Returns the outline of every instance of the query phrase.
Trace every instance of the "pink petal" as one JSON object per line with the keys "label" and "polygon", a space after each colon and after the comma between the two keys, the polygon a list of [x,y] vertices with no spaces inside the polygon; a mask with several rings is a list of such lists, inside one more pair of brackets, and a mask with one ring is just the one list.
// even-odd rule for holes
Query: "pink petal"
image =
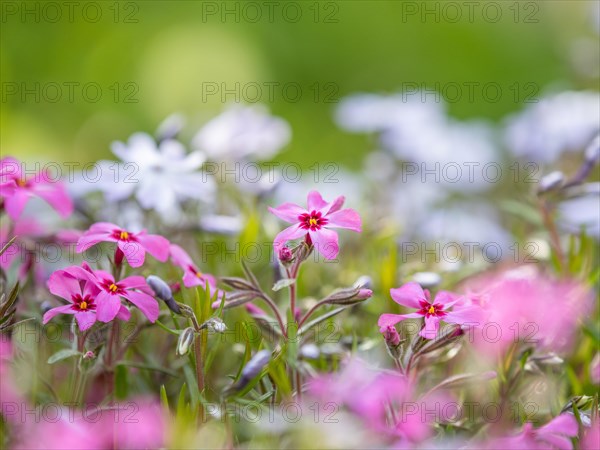
{"label": "pink petal", "polygon": [[75,317],[78,323],[79,327],[81,331],[87,330],[89,328],[95,323],[96,319],[96,315],[91,311],[87,311],[83,312],[76,312]]}
{"label": "pink petal", "polygon": [[484,315],[482,309],[476,306],[467,306],[459,308],[454,307],[452,311],[446,313],[446,314],[443,318],[444,321],[449,323],[464,324],[469,324],[474,326],[478,326],[482,325]]}
{"label": "pink petal", "polygon": [[338,236],[335,231],[323,228],[317,231],[309,231],[309,234],[316,250],[328,260],[335,259],[339,251]]}
{"label": "pink petal", "polygon": [[47,283],[47,287],[51,293],[71,302],[74,295],[81,294],[81,290],[79,280],[70,275],[64,270],[60,270],[52,273]]}
{"label": "pink petal", "polygon": [[551,444],[553,448],[564,450],[573,450],[573,445],[570,439],[566,437],[558,435],[544,435],[543,440],[544,441]]}
{"label": "pink petal", "polygon": [[188,288],[196,286],[204,286],[205,284],[206,283],[190,271],[186,271],[183,277],[183,280],[184,286]]}
{"label": "pink petal", "polygon": [[44,314],[43,319],[43,324],[46,324],[48,322],[57,315],[60,314],[75,314],[76,311],[71,308],[71,305],[63,305],[65,306],[61,306],[51,309]]}
{"label": "pink petal", "polygon": [[390,289],[390,295],[395,302],[403,306],[417,309],[421,309],[420,301],[427,301],[424,291],[418,283],[414,282],[408,282],[401,286],[400,288]]}
{"label": "pink petal", "polygon": [[81,236],[77,242],[76,249],[77,253],[81,253],[85,251],[91,247],[101,242],[116,242],[116,239],[110,237],[110,235],[103,233],[93,233],[87,232],[82,236]]}
{"label": "pink petal", "polygon": [[329,208],[328,213],[333,213],[339,211],[343,205],[345,198],[344,196],[338,196],[334,201],[330,203],[330,207]]}
{"label": "pink petal", "polygon": [[[316,210],[320,210],[330,205],[324,200],[319,192],[315,190],[309,192],[307,199],[307,208],[309,212]],[[329,210],[327,207],[327,212],[323,212],[324,216]]]}
{"label": "pink petal", "polygon": [[124,255],[126,259],[131,267],[136,268],[142,266],[144,262],[145,258],[145,247],[139,242],[127,242],[119,241],[117,245]]}
{"label": "pink petal", "polygon": [[29,199],[30,195],[27,191],[21,188],[16,188],[13,195],[5,199],[4,203],[6,211],[11,219],[17,220],[24,208],[26,204]]}
{"label": "pink petal", "polygon": [[68,195],[63,184],[62,183],[52,182],[47,183],[40,183],[36,184],[32,187],[32,191],[38,196],[48,202],[64,219],[72,214],[74,207],[72,200]]}
{"label": "pink petal", "polygon": [[118,295],[111,294],[105,291],[101,291],[96,298],[97,310],[96,308],[97,320],[104,322],[109,322],[113,320],[119,312],[121,305],[120,296]]}
{"label": "pink petal", "polygon": [[460,300],[461,298],[455,294],[447,291],[441,291],[436,294],[435,299],[433,303],[439,303],[445,306],[445,309],[448,308]]}
{"label": "pink petal", "polygon": [[142,276],[131,276],[124,279],[120,280],[118,284],[123,287],[129,289],[137,289],[150,295],[153,295],[153,291],[151,289],[147,284],[145,278]]}
{"label": "pink petal", "polygon": [[159,306],[157,301],[151,296],[147,294],[141,292],[131,291],[127,291],[124,297],[140,309],[145,316],[151,321],[149,322],[155,322],[158,317],[159,313]]}
{"label": "pink petal", "polygon": [[169,255],[169,251],[170,243],[167,239],[162,236],[158,235],[152,235],[140,234],[135,236],[141,244],[145,247],[146,251],[159,261],[164,262],[168,259]]}
{"label": "pink petal", "polygon": [[292,223],[298,223],[298,217],[302,214],[307,213],[307,211],[301,207],[295,204],[289,203],[285,203],[275,208],[268,207],[269,211],[277,217],[287,222]]}
{"label": "pink petal", "polygon": [[194,264],[189,254],[178,245],[174,244],[171,244],[169,249],[171,258],[174,264],[186,270],[189,266]]}
{"label": "pink petal", "polygon": [[440,318],[435,316],[425,317],[425,325],[423,329],[419,333],[419,335],[426,339],[434,339],[437,335],[439,327]]}
{"label": "pink petal", "polygon": [[343,228],[352,230],[358,232],[362,232],[361,225],[361,219],[359,215],[355,210],[351,209],[344,209],[331,213],[327,214],[326,218],[328,219],[327,227],[338,228]]}
{"label": "pink petal", "polygon": [[131,313],[129,309],[123,305],[121,305],[121,307],[116,317],[120,320],[127,321],[129,321],[131,317]]}
{"label": "pink petal", "polygon": [[274,240],[274,244],[275,254],[278,254],[279,249],[288,241],[298,239],[305,236],[307,234],[307,230],[301,228],[299,224],[293,225],[287,228],[282,231],[276,236]]}
{"label": "pink petal", "polygon": [[387,327],[392,326],[403,320],[413,318],[419,318],[424,316],[416,313],[406,314],[381,314],[378,320],[378,325],[382,333],[386,331]]}
{"label": "pink petal", "polygon": [[541,437],[542,433],[544,436],[549,433],[563,434],[569,436],[576,436],[578,432],[578,425],[575,417],[567,413],[558,416],[544,426],[539,428],[538,432]]}
{"label": "pink petal", "polygon": [[102,233],[111,234],[116,230],[121,230],[121,228],[116,225],[112,223],[106,222],[95,222],[86,233]]}

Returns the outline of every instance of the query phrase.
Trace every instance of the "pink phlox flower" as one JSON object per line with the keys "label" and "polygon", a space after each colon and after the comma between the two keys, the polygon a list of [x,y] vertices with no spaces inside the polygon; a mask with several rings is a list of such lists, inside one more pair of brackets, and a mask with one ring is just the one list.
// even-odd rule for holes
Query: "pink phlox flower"
{"label": "pink phlox flower", "polygon": [[132,267],[139,267],[143,265],[145,258],[145,253],[148,252],[158,260],[164,262],[168,259],[170,242],[165,238],[159,235],[148,234],[143,230],[137,233],[125,230],[111,223],[103,222],[99,222],[92,225],[88,231],[79,239],[76,248],[77,252],[81,253],[93,246],[101,242],[114,242]]}
{"label": "pink phlox flower", "polygon": [[384,333],[390,327],[405,319],[424,318],[424,326],[419,333],[423,338],[434,339],[437,335],[441,321],[462,325],[467,324],[477,325],[482,319],[482,312],[479,306],[471,302],[465,297],[461,297],[449,292],[439,291],[432,302],[429,290],[423,290],[417,282],[409,282],[398,288],[390,290],[391,297],[397,303],[405,307],[417,309],[415,313],[401,314],[382,314],[378,321],[380,332]]}
{"label": "pink phlox flower", "polygon": [[68,217],[73,211],[73,202],[67,193],[63,183],[55,179],[46,171],[42,171],[29,176],[22,170],[22,163],[12,157],[7,157],[0,160],[0,194],[4,199],[4,206],[10,218],[15,220],[19,217],[30,198],[34,197],[38,197],[44,200],[49,204],[63,217]]}
{"label": "pink phlox flower", "polygon": [[95,285],[99,291],[97,295],[97,303],[99,307],[97,314],[97,319],[103,322],[110,322],[119,314],[123,307],[121,303],[121,298],[133,304],[153,323],[157,320],[159,313],[159,305],[153,295],[153,292],[146,282],[144,276],[130,276],[117,281],[114,278],[110,273],[102,270],[92,270],[87,263],[83,262],[83,268],[75,266],[69,269],[72,273],[76,273],[83,277],[85,277]]}
{"label": "pink phlox flower", "polygon": [[207,281],[212,293],[217,290],[215,277],[209,274],[202,272],[184,249],[175,244],[170,244],[170,256],[173,263],[184,271],[183,278],[182,280],[186,288],[197,286],[205,288]]}
{"label": "pink phlox flower", "polygon": [[[51,309],[44,314],[43,319],[44,325],[58,314],[70,314],[74,315],[79,327],[83,331],[88,329],[98,320],[100,320],[99,313],[108,306],[99,301],[98,296],[101,290],[89,278],[81,267],[74,266],[63,270],[58,270],[51,275],[47,283],[48,288],[51,293],[66,300],[69,304]],[[123,320],[129,320],[130,314],[128,308],[122,307],[117,310],[116,315]]]}
{"label": "pink phlox flower", "polygon": [[270,212],[279,218],[293,225],[280,232],[274,239],[274,246],[275,254],[279,255],[279,251],[288,241],[306,237],[308,241],[314,245],[317,251],[327,259],[334,259],[339,251],[338,234],[330,228],[344,228],[361,233],[361,219],[358,213],[352,209],[341,209],[345,199],[342,195],[329,203],[325,201],[317,191],[311,191],[308,195],[306,209],[291,203],[285,203],[276,208],[269,208]]}

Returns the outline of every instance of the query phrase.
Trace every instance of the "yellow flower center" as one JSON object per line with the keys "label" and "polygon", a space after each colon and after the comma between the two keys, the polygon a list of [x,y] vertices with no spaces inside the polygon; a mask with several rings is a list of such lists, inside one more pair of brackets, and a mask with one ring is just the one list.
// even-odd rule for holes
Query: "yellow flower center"
{"label": "yellow flower center", "polygon": [[26,180],[22,179],[18,179],[16,182],[19,187],[25,187],[27,183]]}
{"label": "yellow flower center", "polygon": [[197,277],[200,278],[203,276],[203,273],[199,271],[197,271],[196,274]]}
{"label": "yellow flower center", "polygon": [[432,306],[430,306],[429,310],[428,308],[428,313],[430,314],[434,314],[435,312],[435,308]]}
{"label": "yellow flower center", "polygon": [[310,218],[309,221],[309,225],[312,226],[316,226],[317,224],[317,219],[313,218]]}
{"label": "yellow flower center", "polygon": [[126,231],[121,231],[120,234],[120,238],[121,240],[125,240],[129,239],[129,233]]}
{"label": "yellow flower center", "polygon": [[79,304],[81,310],[86,310],[88,305],[87,306],[87,302],[83,301]]}
{"label": "yellow flower center", "polygon": [[116,284],[112,283],[109,287],[109,290],[114,293],[115,292],[116,292],[118,288]]}

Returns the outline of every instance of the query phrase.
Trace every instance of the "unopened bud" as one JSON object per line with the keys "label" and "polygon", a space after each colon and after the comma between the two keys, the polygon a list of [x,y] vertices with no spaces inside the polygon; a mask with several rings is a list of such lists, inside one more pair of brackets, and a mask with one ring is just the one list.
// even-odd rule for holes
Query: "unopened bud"
{"label": "unopened bud", "polygon": [[191,307],[185,304],[181,303],[177,303],[178,309],[179,307],[180,313],[178,313],[184,317],[189,318],[195,317],[195,313]]}
{"label": "unopened bud", "polygon": [[222,277],[220,280],[225,284],[237,290],[244,291],[256,291],[256,288],[250,282],[243,278],[235,277]]}
{"label": "unopened bud", "polygon": [[388,326],[386,330],[385,330],[383,334],[385,341],[388,346],[395,346],[399,345],[400,341],[400,336],[397,331],[397,329],[393,326]]}
{"label": "unopened bud", "polygon": [[286,245],[279,250],[278,255],[279,260],[283,265],[290,263],[293,259],[293,253]]}
{"label": "unopened bud", "polygon": [[362,288],[368,289],[372,289],[372,280],[371,276],[363,275],[355,282],[353,287],[361,289]]}
{"label": "unopened bud", "polygon": [[[309,245],[303,241],[303,242],[293,249],[294,258],[300,262],[301,262],[307,259],[310,255],[313,249],[312,243],[311,245]],[[307,237],[309,236],[308,234]]]}
{"label": "unopened bud", "polygon": [[590,144],[585,151],[585,160],[589,163],[595,165],[600,163],[600,135],[598,135]]}
{"label": "unopened bud", "polygon": [[[227,293],[226,300],[223,306],[223,309],[229,309],[249,302],[257,298],[257,292],[253,291],[236,291],[238,292]],[[222,300],[217,300],[210,306],[214,309],[219,308],[221,304]]]}
{"label": "unopened bud", "polygon": [[555,171],[548,174],[541,178],[539,182],[538,189],[538,193],[543,193],[558,189],[563,185],[565,178],[563,173],[559,171]]}
{"label": "unopened bud", "polygon": [[174,300],[171,289],[167,283],[157,276],[151,275],[146,278],[147,285],[148,284],[155,294],[155,296],[161,300],[163,300],[170,310],[177,314],[182,314],[180,308],[175,300]]}
{"label": "unopened bud", "polygon": [[180,334],[177,345],[176,350],[176,354],[179,356],[183,356],[187,354],[194,340],[194,330],[192,327],[188,327]]}
{"label": "unopened bud", "polygon": [[225,332],[227,328],[225,324],[221,319],[217,317],[214,317],[209,319],[205,322],[198,328],[203,329],[205,328],[212,332],[219,333],[223,333]]}
{"label": "unopened bud", "polygon": [[92,351],[88,351],[83,355],[83,359],[95,359],[96,357],[95,353]]}
{"label": "unopened bud", "polygon": [[324,304],[349,305],[358,303],[367,299],[372,296],[372,292],[370,289],[346,288],[333,293],[320,302]]}
{"label": "unopened bud", "polygon": [[246,365],[243,369],[239,381],[240,384],[245,385],[259,374],[262,370],[269,362],[271,358],[271,352],[265,350],[261,350],[254,355]]}

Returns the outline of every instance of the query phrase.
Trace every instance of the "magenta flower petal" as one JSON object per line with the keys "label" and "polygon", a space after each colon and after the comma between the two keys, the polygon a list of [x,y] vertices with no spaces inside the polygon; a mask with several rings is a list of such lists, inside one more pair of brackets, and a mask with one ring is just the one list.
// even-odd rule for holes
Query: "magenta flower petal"
{"label": "magenta flower petal", "polygon": [[268,207],[269,211],[277,217],[285,221],[290,223],[294,223],[298,222],[298,217],[302,214],[307,212],[305,209],[295,204],[289,203],[285,203],[275,208]]}
{"label": "magenta flower petal", "polygon": [[390,295],[395,302],[403,306],[417,309],[421,309],[420,301],[427,301],[426,296],[421,286],[415,282],[409,282],[398,288],[390,289]]}
{"label": "magenta flower petal", "polygon": [[439,329],[440,318],[436,316],[428,316],[430,317],[425,316],[425,325],[423,329],[419,333],[419,335],[426,339],[434,339],[436,336]]}
{"label": "magenta flower petal", "polygon": [[483,311],[479,307],[475,306],[466,306],[462,307],[454,307],[452,311],[446,312],[446,314],[443,318],[446,322],[450,323],[461,324],[471,324],[475,326],[481,325],[484,317]]}
{"label": "magenta flower petal", "polygon": [[109,240],[109,238],[106,234],[102,233],[92,233],[88,231],[82,236],[81,236],[77,242],[76,249],[77,253],[81,253],[85,251],[91,247],[101,242]]}
{"label": "magenta flower petal", "polygon": [[63,305],[65,306],[61,306],[54,308],[53,308],[46,312],[43,317],[43,324],[46,324],[48,322],[57,315],[60,314],[74,314],[77,312],[76,311],[72,309],[71,305]]}
{"label": "magenta flower petal", "polygon": [[131,313],[129,309],[123,305],[121,305],[120,309],[116,317],[121,320],[125,321],[129,321],[131,316]]}
{"label": "magenta flower petal", "polygon": [[182,249],[179,245],[171,244],[169,248],[171,258],[174,264],[184,269],[189,266],[193,265],[193,261],[186,251]]}
{"label": "magenta flower petal", "polygon": [[355,210],[351,209],[344,209],[331,213],[327,214],[326,218],[328,219],[327,227],[338,228],[343,228],[358,232],[362,232],[361,225],[361,219],[359,215]]}
{"label": "magenta flower petal", "polygon": [[108,322],[112,321],[116,317],[120,310],[121,306],[120,296],[111,294],[105,291],[103,291],[98,294],[96,298],[97,308],[96,312],[97,316],[97,320],[104,322]]}
{"label": "magenta flower petal", "polygon": [[549,423],[538,429],[538,433],[552,433],[563,434],[569,436],[573,436],[577,435],[578,431],[578,425],[575,417],[567,413],[565,413],[556,417],[551,421]]}
{"label": "magenta flower petal", "polygon": [[150,322],[154,322],[157,320],[159,313],[159,306],[157,301],[151,296],[147,294],[141,292],[131,291],[127,291],[124,295],[124,297],[141,310],[143,314],[147,317]]}
{"label": "magenta flower petal", "polygon": [[434,303],[438,303],[444,306],[445,308],[444,309],[448,308],[457,302],[460,298],[456,295],[450,292],[446,291],[441,291],[436,294]]}
{"label": "magenta flower petal", "polygon": [[[309,192],[307,199],[307,211],[320,210],[330,205],[324,200],[319,192],[315,190]],[[322,213],[325,215],[328,212],[330,208],[327,208],[327,211]]]}
{"label": "magenta flower petal", "polygon": [[274,238],[274,243],[275,253],[278,254],[279,250],[287,241],[297,239],[302,237],[306,235],[307,231],[301,228],[299,224],[288,227],[281,232]]}
{"label": "magenta flower petal", "polygon": [[78,280],[63,270],[60,270],[52,273],[47,283],[47,287],[51,293],[66,300],[71,301],[73,294],[80,292],[80,284]]}
{"label": "magenta flower petal", "polygon": [[328,214],[331,214],[340,210],[343,205],[345,201],[345,197],[343,196],[339,196],[331,202],[328,210]]}
{"label": "magenta flower petal", "polygon": [[30,196],[27,191],[17,188],[11,197],[5,198],[5,208],[10,218],[14,220],[17,220],[24,208]]}
{"label": "magenta flower petal", "polygon": [[144,292],[150,295],[153,295],[153,291],[151,289],[147,284],[145,278],[142,276],[131,276],[119,281],[119,285],[128,289],[136,289],[140,291]]}
{"label": "magenta flower petal", "polygon": [[130,266],[134,268],[141,267],[145,260],[145,251],[144,247],[141,243],[137,242],[130,242],[118,241],[117,245],[124,255]]}
{"label": "magenta flower petal", "polygon": [[393,326],[403,320],[413,318],[418,318],[422,317],[419,313],[401,314],[390,314],[386,313],[379,316],[378,325],[380,328],[380,332],[385,332],[389,326]]}
{"label": "magenta flower petal", "polygon": [[78,312],[74,315],[78,323],[80,330],[84,331],[91,327],[95,323],[96,319],[96,314],[90,311],[83,312]]}
{"label": "magenta flower petal", "polygon": [[316,250],[327,259],[335,259],[339,251],[338,236],[336,232],[323,228],[317,231],[309,231],[309,234]]}
{"label": "magenta flower petal", "polygon": [[139,233],[141,234],[135,236],[145,249],[150,254],[159,261],[164,262],[168,259],[169,255],[169,251],[170,243],[167,239],[162,236],[158,235],[148,235],[144,233]]}
{"label": "magenta flower petal", "polygon": [[68,217],[72,214],[74,207],[72,200],[68,195],[64,186],[62,183],[48,182],[46,183],[39,183],[34,185],[31,190],[36,195],[43,199],[49,204],[64,218]]}

